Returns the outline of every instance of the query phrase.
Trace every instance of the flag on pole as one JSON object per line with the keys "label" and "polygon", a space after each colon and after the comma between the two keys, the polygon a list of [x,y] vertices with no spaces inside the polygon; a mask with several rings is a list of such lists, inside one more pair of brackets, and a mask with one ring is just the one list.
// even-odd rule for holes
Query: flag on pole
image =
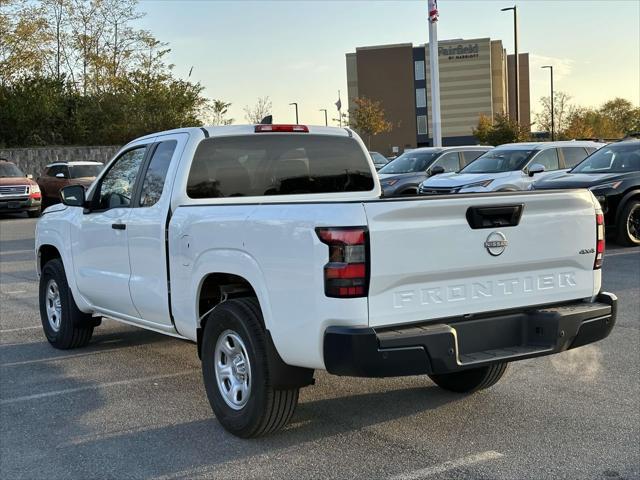
{"label": "flag on pole", "polygon": [[438,17],[439,15],[437,5],[437,0],[428,0],[429,21],[433,23],[438,21]]}
{"label": "flag on pole", "polygon": [[341,100],[342,99],[338,98],[337,102],[335,102],[336,107],[339,112],[341,109],[342,103],[341,105]]}

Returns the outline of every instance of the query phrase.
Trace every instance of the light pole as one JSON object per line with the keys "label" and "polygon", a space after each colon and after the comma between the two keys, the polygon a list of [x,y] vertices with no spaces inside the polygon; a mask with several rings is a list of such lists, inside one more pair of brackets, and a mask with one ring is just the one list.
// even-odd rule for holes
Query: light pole
{"label": "light pole", "polygon": [[551,122],[551,141],[555,140],[554,116],[554,95],[553,72],[553,65],[545,65],[540,68],[546,68],[550,69],[550,100]]}
{"label": "light pole", "polygon": [[298,115],[298,104],[295,102],[293,102],[288,105],[294,105],[295,107],[296,125],[299,124]]}
{"label": "light pole", "polygon": [[328,126],[328,120],[327,113],[327,109],[321,109],[318,111],[320,111],[324,112],[325,120],[325,126]]}
{"label": "light pole", "polygon": [[517,13],[517,8],[515,5],[512,7],[502,8],[501,11],[513,11],[514,35],[514,48],[515,52],[514,61],[514,67],[515,72],[514,76],[515,84],[515,118],[518,123],[520,123],[519,86],[519,66],[518,43]]}

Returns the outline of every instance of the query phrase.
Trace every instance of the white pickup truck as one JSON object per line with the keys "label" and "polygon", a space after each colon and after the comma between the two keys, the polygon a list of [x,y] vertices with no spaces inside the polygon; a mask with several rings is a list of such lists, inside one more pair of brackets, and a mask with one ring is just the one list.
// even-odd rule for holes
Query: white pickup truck
{"label": "white pickup truck", "polygon": [[358,135],[347,129],[293,125],[257,125],[182,129],[144,136],[123,147],[87,191],[81,186],[67,186],[61,193],[63,203],[47,209],[37,225],[36,237],[42,326],[51,345],[62,349],[86,346],[103,316],[197,343],[207,395],[217,419],[232,433],[246,438],[278,430],[292,417],[300,388],[312,384],[314,368],[338,375],[373,377],[427,374],[438,386],[457,392],[469,392],[493,385],[503,374],[508,362],[560,352],[602,339],[610,333],[616,318],[616,296],[601,292],[601,266],[604,249],[603,219],[598,202],[588,190],[467,194],[383,199],[371,159]]}

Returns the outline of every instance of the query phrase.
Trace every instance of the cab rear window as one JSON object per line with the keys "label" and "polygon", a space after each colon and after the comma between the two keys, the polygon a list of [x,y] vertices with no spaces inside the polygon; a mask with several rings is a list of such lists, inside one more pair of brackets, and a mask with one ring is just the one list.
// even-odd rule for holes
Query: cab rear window
{"label": "cab rear window", "polygon": [[353,138],[296,133],[292,134],[266,134],[211,138],[202,141],[196,150],[189,174],[186,194],[193,199],[206,198],[236,197],[370,191],[374,189],[374,182],[366,154]]}

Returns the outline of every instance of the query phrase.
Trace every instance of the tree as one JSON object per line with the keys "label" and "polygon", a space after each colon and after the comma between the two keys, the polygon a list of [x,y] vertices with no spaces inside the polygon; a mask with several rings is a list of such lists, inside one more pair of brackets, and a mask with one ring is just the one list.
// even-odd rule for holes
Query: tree
{"label": "tree", "polygon": [[[554,94],[554,123],[556,136],[562,139],[562,133],[567,129],[569,120],[574,114],[576,107],[571,104],[571,96],[564,92],[556,91]],[[551,132],[551,104],[550,97],[541,97],[540,102],[542,107],[542,111],[536,114],[536,124],[540,131]]]}
{"label": "tree", "polygon": [[48,44],[47,33],[47,24],[39,6],[25,3],[18,0],[0,0],[0,46],[0,85],[5,85],[27,75],[44,74],[47,66],[47,57],[42,53],[43,45]]}
{"label": "tree", "polygon": [[561,134],[562,138],[569,139],[612,139],[622,137],[623,133],[614,123],[611,119],[597,110],[581,108],[576,110],[569,119],[568,126]]}
{"label": "tree", "polygon": [[371,100],[365,97],[354,98],[355,108],[350,112],[349,121],[349,125],[358,132],[367,136],[367,144],[370,149],[371,137],[382,133],[392,131],[393,125],[385,117],[385,113],[380,101]]}
{"label": "tree", "polygon": [[215,126],[220,125],[229,125],[233,123],[234,119],[226,117],[229,108],[232,104],[218,99],[214,99],[205,105],[205,123],[207,123]]}
{"label": "tree", "polygon": [[640,107],[634,108],[631,102],[625,99],[618,97],[606,102],[600,107],[599,112],[606,118],[608,118],[617,129],[624,134],[627,134],[640,131]]}
{"label": "tree", "polygon": [[249,107],[248,105],[244,107],[245,117],[246,121],[252,124],[259,124],[263,118],[271,114],[272,110],[272,103],[268,96],[263,97],[259,97],[256,103],[253,107]]}
{"label": "tree", "polygon": [[529,132],[515,120],[510,119],[508,115],[504,114],[497,114],[493,120],[488,116],[481,114],[478,122],[478,126],[472,130],[473,135],[483,144],[496,145],[526,141],[529,137]]}

